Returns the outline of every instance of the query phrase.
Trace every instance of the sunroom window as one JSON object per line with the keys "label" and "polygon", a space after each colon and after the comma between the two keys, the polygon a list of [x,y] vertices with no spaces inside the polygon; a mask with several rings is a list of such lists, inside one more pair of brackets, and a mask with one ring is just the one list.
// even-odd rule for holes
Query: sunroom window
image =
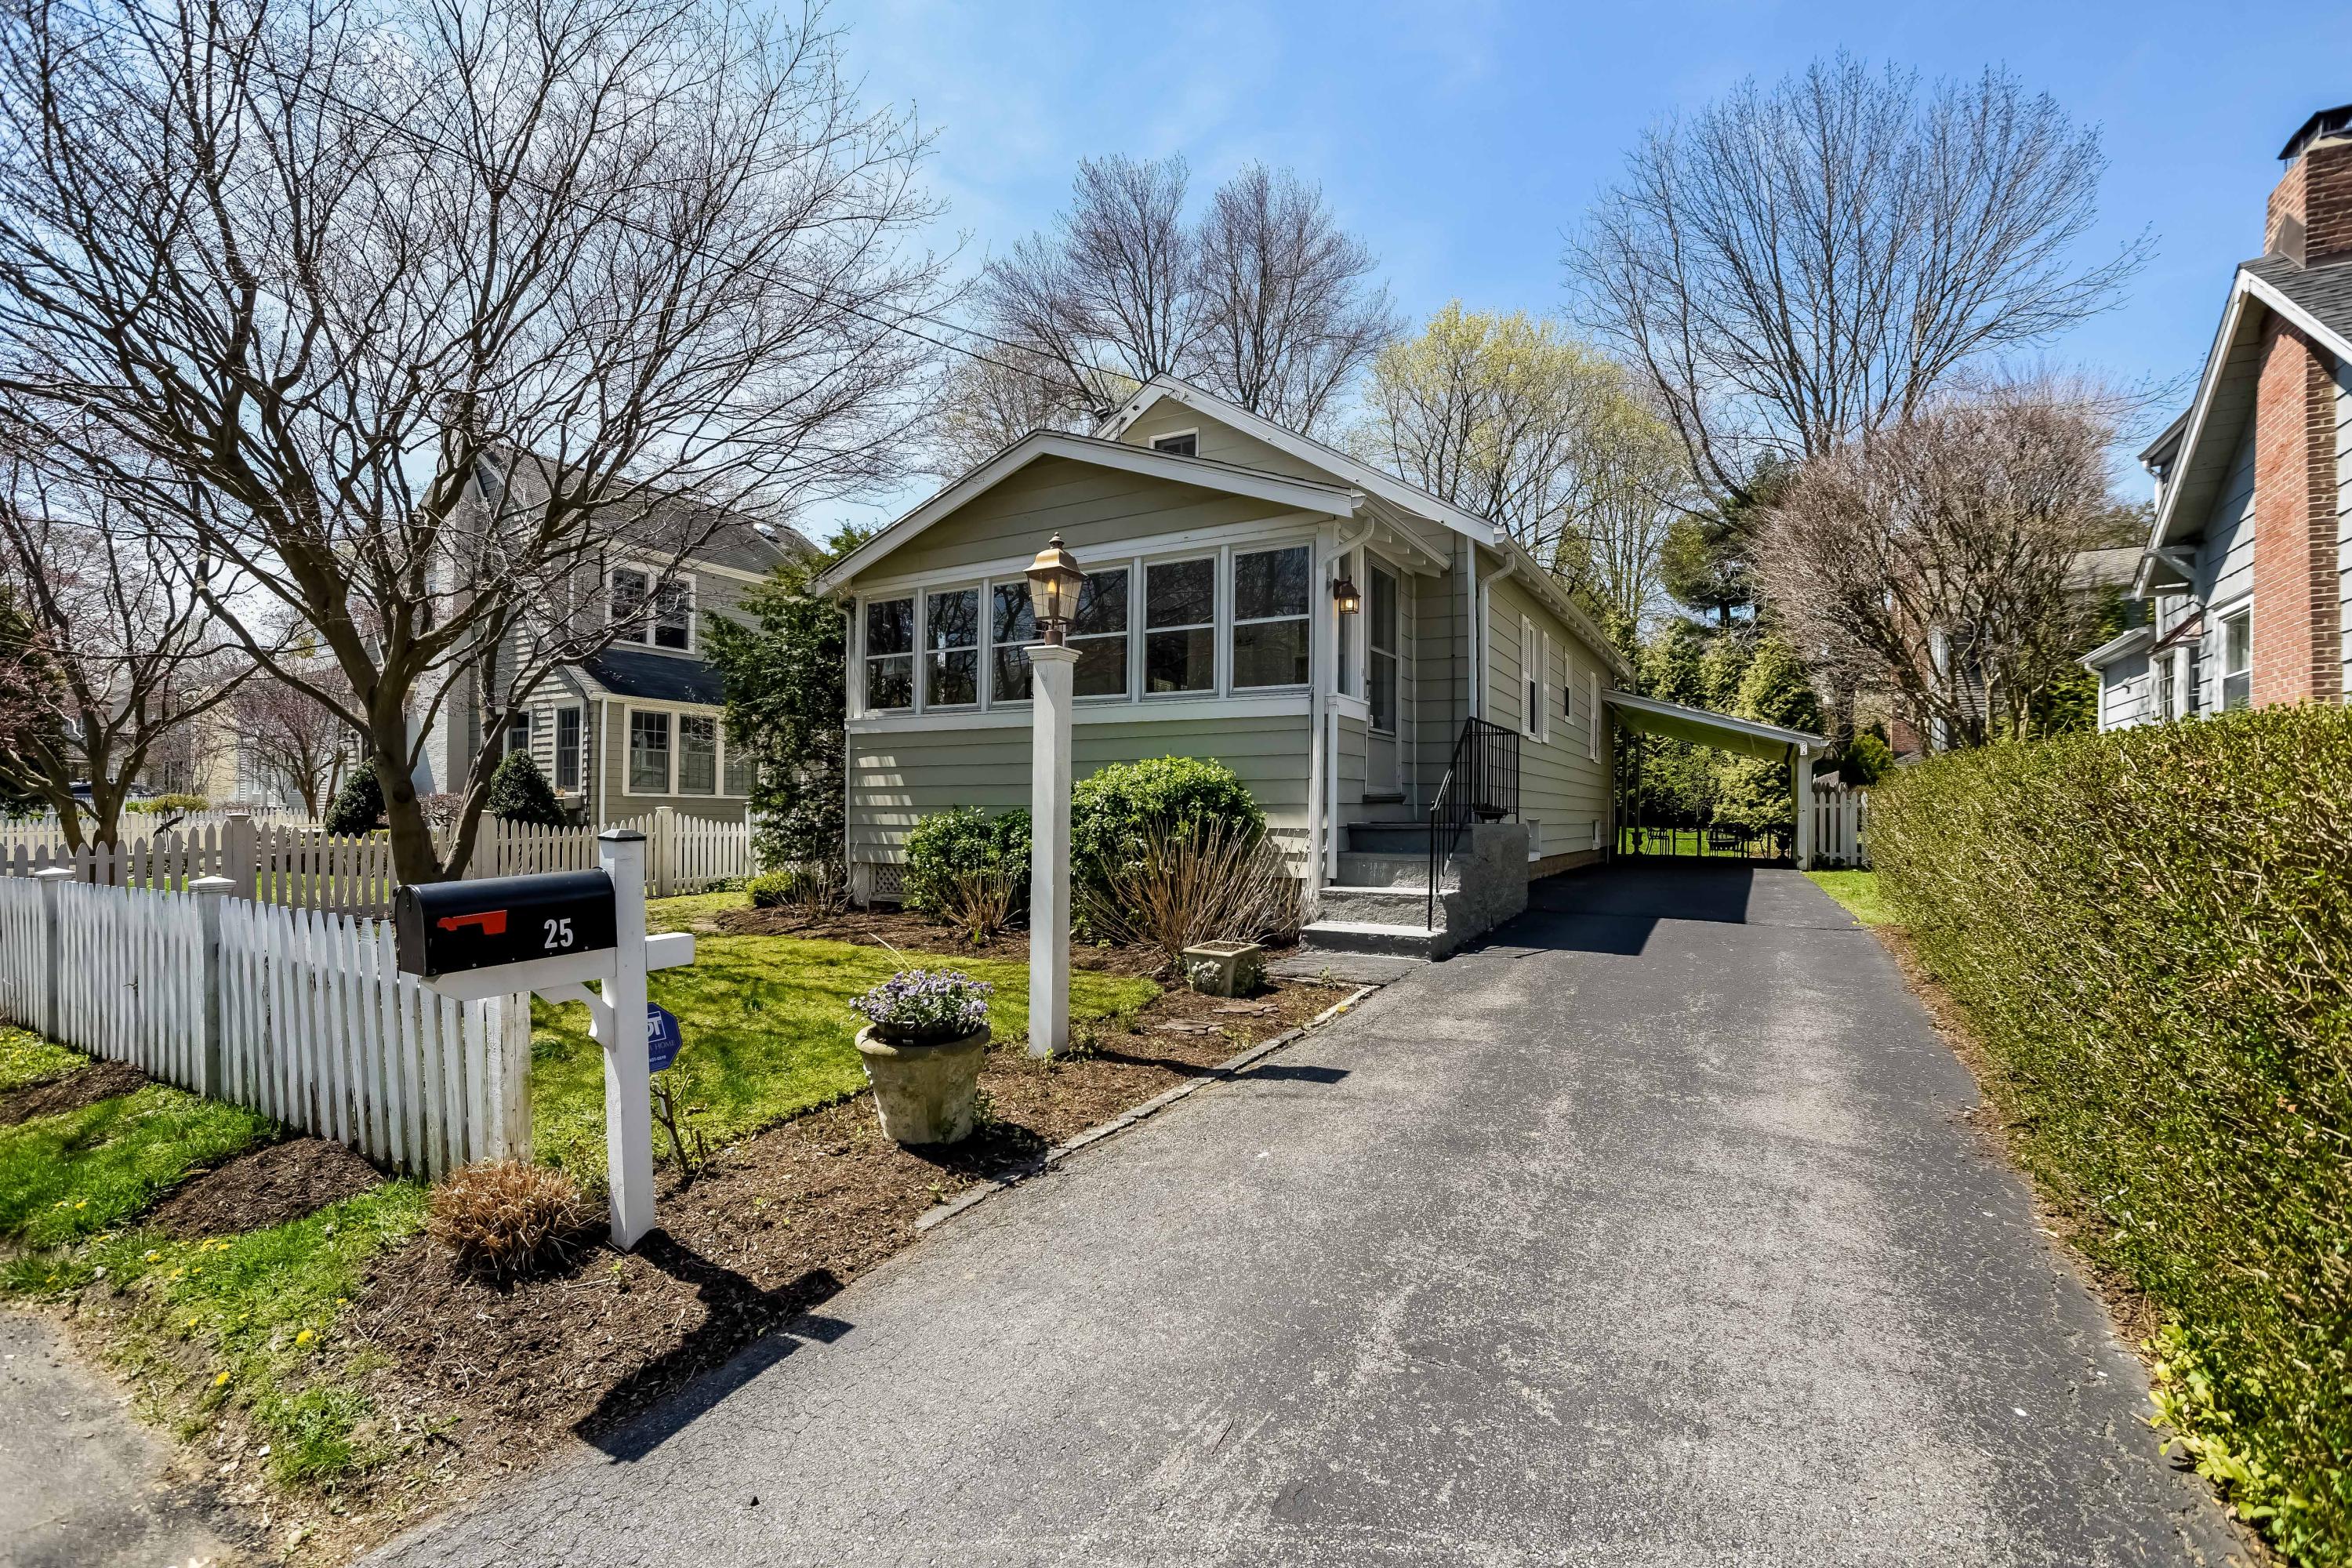
{"label": "sunroom window", "polygon": [[1305,685],[1308,680],[1310,569],[1309,548],[1301,546],[1238,553],[1234,558],[1234,684],[1236,689]]}
{"label": "sunroom window", "polygon": [[914,601],[910,597],[869,602],[866,606],[865,646],[865,702],[869,710],[909,710],[913,704]]}
{"label": "sunroom window", "polygon": [[925,635],[926,647],[925,703],[932,707],[971,705],[979,700],[979,589],[968,588],[929,594],[927,597]]}
{"label": "sunroom window", "polygon": [[1215,649],[1215,559],[1202,559],[1154,563],[1146,566],[1144,685],[1148,693],[1212,692],[1216,687]]}
{"label": "sunroom window", "polygon": [[994,584],[992,588],[991,643],[992,655],[990,697],[992,702],[1016,702],[1032,698],[1032,670],[1025,647],[1037,640],[1034,615],[1026,581]]}
{"label": "sunroom window", "polygon": [[1081,590],[1077,610],[1066,635],[1066,643],[1079,654],[1074,673],[1074,691],[1076,696],[1125,696],[1128,692],[1129,572],[1124,567],[1090,573]]}

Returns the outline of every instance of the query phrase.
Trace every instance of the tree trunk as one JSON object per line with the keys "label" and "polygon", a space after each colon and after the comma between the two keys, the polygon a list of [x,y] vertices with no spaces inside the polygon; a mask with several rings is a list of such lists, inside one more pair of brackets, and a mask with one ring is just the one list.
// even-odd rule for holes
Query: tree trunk
{"label": "tree trunk", "polygon": [[383,797],[395,875],[403,884],[427,884],[447,879],[417,795],[409,760],[408,723],[404,711],[373,714],[369,736],[370,755]]}

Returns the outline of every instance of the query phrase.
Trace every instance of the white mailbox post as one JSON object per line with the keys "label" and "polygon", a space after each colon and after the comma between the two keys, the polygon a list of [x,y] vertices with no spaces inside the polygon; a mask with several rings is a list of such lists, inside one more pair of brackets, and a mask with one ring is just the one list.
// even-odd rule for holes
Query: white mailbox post
{"label": "white mailbox post", "polygon": [[688,934],[647,935],[645,907],[646,841],[634,831],[611,830],[599,836],[600,871],[438,884],[403,889],[395,915],[401,965],[438,994],[467,1000],[535,992],[554,1002],[584,1002],[604,1056],[612,1237],[616,1246],[631,1250],[655,1225],[649,1088],[647,973],[693,963],[695,940]]}

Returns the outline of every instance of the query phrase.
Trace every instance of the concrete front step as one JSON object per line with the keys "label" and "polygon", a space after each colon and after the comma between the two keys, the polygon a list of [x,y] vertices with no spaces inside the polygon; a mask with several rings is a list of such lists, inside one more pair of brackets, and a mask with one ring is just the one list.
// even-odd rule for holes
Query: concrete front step
{"label": "concrete front step", "polygon": [[[1339,857],[1339,884],[1353,888],[1427,888],[1428,862],[1425,848],[1408,853],[1370,852],[1345,849]],[[1458,885],[1461,857],[1450,857],[1441,870],[1440,888]]]}
{"label": "concrete front step", "polygon": [[1402,856],[1419,855],[1425,864],[1429,845],[1429,832],[1425,822],[1408,824],[1351,824],[1347,826],[1347,848],[1350,851],[1381,856]]}
{"label": "concrete front step", "polygon": [[1310,952],[1373,953],[1421,958],[1437,958],[1451,950],[1447,932],[1442,929],[1433,930],[1425,926],[1324,919],[1304,927],[1300,933],[1302,948]]}
{"label": "concrete front step", "polygon": [[1441,889],[1433,923],[1426,886],[1365,886],[1332,885],[1321,889],[1318,916],[1323,921],[1423,927],[1433,924],[1442,929],[1448,924],[1447,909],[1450,895]]}

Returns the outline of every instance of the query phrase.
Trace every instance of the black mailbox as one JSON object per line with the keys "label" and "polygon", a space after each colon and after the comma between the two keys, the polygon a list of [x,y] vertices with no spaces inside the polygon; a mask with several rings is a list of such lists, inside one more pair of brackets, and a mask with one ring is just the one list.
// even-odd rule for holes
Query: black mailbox
{"label": "black mailbox", "polygon": [[404,886],[397,889],[394,912],[399,970],[426,978],[613,948],[616,945],[615,899],[611,879],[602,870]]}

